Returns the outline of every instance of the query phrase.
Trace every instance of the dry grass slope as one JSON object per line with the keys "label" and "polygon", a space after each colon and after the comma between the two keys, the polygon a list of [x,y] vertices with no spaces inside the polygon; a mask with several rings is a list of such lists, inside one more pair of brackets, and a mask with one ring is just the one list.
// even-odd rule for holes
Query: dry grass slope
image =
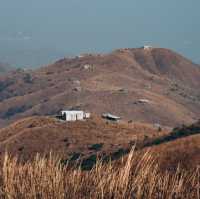
{"label": "dry grass slope", "polygon": [[129,199],[133,198],[140,199],[151,199],[160,198],[165,199],[186,198],[188,199],[200,197],[200,170],[198,169],[192,173],[177,169],[176,173],[172,174],[168,173],[159,173],[158,166],[149,152],[145,153],[139,160],[135,155],[134,150],[132,150],[126,159],[121,160],[120,164],[111,163],[106,165],[103,165],[100,160],[94,169],[90,171],[86,172],[79,169],[74,169],[67,166],[63,167],[59,162],[59,159],[52,156],[47,159],[37,156],[36,156],[34,161],[23,164],[18,163],[17,158],[11,158],[6,154],[3,167],[0,174],[0,198],[5,199],[87,199]]}
{"label": "dry grass slope", "polygon": [[122,152],[137,142],[142,142],[148,135],[148,138],[157,138],[168,133],[168,131],[163,129],[163,131],[159,132],[151,125],[140,123],[110,123],[94,115],[88,121],[67,122],[63,122],[51,117],[32,117],[20,120],[5,128],[0,130],[0,161],[5,151],[6,151],[13,156],[17,155],[24,160],[29,160],[34,157],[37,153],[44,154],[48,154],[52,151],[64,159],[75,159],[79,157],[88,160],[94,160],[96,155],[106,156],[112,154],[121,154],[116,152]]}
{"label": "dry grass slope", "polygon": [[[105,112],[110,112],[120,116],[124,119],[147,123],[158,123],[172,127],[184,123],[191,123],[200,117],[199,108],[200,110],[200,93],[199,89],[200,85],[200,68],[185,58],[170,50],[166,49],[155,48],[149,51],[142,49],[121,49],[108,54],[98,56],[94,55],[72,58],[66,58],[58,61],[53,64],[34,70],[16,70],[0,76],[0,127],[4,127],[9,124],[19,119],[37,115],[52,115],[57,114],[61,109],[76,108],[86,110],[92,113],[101,114]],[[138,103],[138,99],[147,99],[150,103]],[[84,67],[90,65],[89,69]]]}

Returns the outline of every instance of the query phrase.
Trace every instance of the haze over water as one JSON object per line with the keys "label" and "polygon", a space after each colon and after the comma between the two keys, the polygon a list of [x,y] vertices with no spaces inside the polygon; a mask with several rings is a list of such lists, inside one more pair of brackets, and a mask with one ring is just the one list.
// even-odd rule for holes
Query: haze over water
{"label": "haze over water", "polygon": [[114,0],[83,0],[60,0],[56,1],[50,0],[20,0],[16,1],[10,0],[0,0],[0,62],[7,62],[12,65],[24,67],[39,66],[52,62],[65,56],[75,55],[86,52],[109,52],[116,48],[133,47],[139,47],[145,45],[152,45],[158,47],[163,47],[170,48],[181,53],[195,62],[200,64],[200,53],[199,49],[200,41],[199,37],[200,33],[200,14],[199,10],[200,4],[200,0],[170,0],[166,1],[156,0],[151,1],[143,0],[128,0],[124,1]]}

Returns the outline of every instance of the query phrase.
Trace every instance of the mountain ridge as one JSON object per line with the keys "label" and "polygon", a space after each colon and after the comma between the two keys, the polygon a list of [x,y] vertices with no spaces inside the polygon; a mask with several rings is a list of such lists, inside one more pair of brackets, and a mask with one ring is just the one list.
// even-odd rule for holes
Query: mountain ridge
{"label": "mountain ridge", "polygon": [[[118,115],[127,120],[151,123],[158,123],[171,126],[193,122],[200,118],[199,107],[200,94],[199,89],[200,83],[200,68],[184,57],[168,49],[158,48],[142,49],[144,48],[133,49],[122,49],[116,50],[108,54],[87,54],[71,58],[64,58],[55,62],[54,64],[48,65],[35,70],[17,70],[0,77],[0,122],[2,126],[21,118],[34,115],[56,115],[60,110],[75,107],[89,111],[95,114],[101,114],[104,112],[110,112]],[[140,99],[146,99],[149,103],[140,103]]]}

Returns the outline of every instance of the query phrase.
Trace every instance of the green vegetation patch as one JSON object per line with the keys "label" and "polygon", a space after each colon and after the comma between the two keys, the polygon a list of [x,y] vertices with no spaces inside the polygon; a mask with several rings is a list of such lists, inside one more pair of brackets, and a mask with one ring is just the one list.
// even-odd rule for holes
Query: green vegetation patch
{"label": "green vegetation patch", "polygon": [[168,135],[158,138],[152,141],[145,144],[145,146],[159,145],[160,144],[171,141],[176,140],[176,139],[185,137],[193,135],[200,134],[200,121],[198,121],[198,122],[189,126],[187,126],[183,125],[182,127],[174,128],[172,132]]}

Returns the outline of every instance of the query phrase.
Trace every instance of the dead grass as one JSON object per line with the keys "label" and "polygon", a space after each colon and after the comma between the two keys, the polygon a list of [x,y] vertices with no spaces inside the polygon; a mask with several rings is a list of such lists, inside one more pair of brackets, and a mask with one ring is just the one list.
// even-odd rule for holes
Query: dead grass
{"label": "dead grass", "polygon": [[80,169],[71,168],[67,165],[61,165],[59,159],[50,155],[50,158],[44,158],[37,155],[33,161],[22,164],[19,163],[17,158],[10,158],[9,155],[5,155],[4,163],[0,175],[0,198],[5,199],[101,199],[128,199],[132,198],[143,199],[149,199],[160,198],[164,199],[179,198],[199,198],[200,186],[199,169],[193,172],[184,171],[177,168],[177,171],[173,174],[166,172],[161,174],[156,163],[149,152],[145,153],[139,160],[135,155],[134,150],[132,150],[126,159],[122,159],[119,165],[111,162],[105,165],[99,160],[97,164],[91,171],[83,171]]}

